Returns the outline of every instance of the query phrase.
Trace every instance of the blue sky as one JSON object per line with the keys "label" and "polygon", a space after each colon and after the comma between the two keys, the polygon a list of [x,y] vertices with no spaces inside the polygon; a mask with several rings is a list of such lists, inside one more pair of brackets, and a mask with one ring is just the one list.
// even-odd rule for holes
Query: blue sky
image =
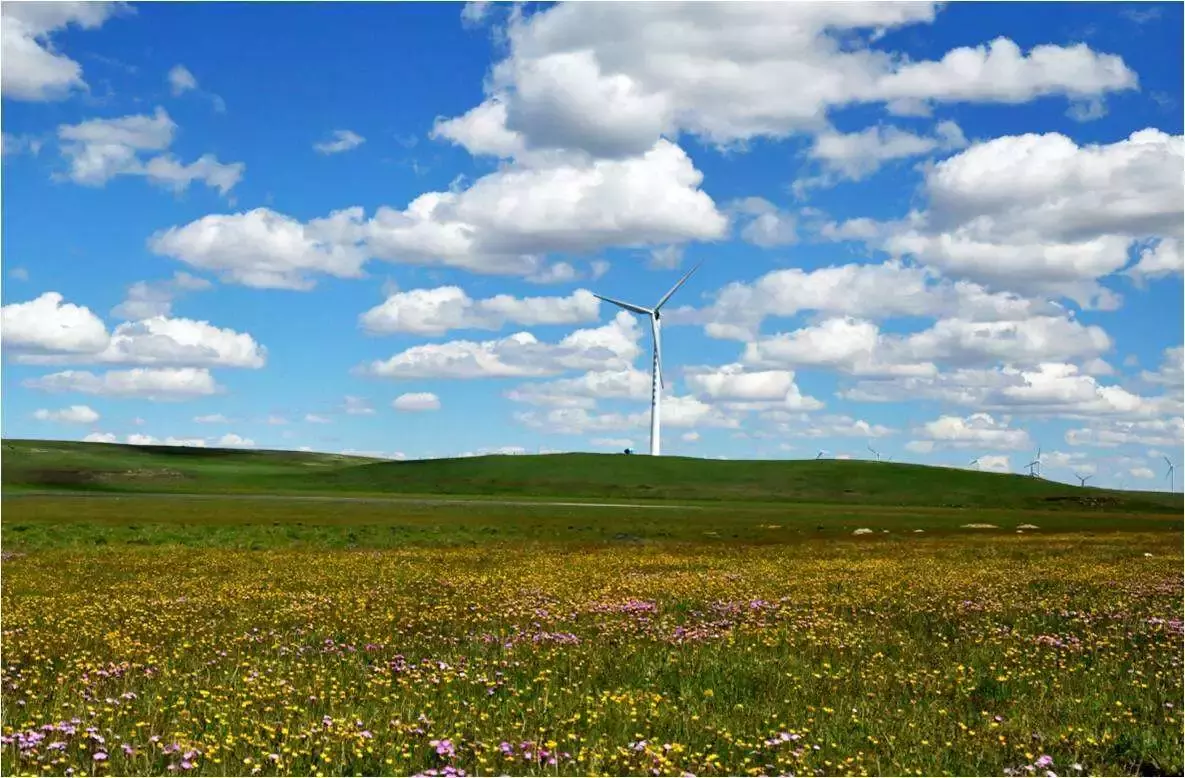
{"label": "blue sky", "polygon": [[591,297],[590,291],[649,305],[696,262],[703,265],[665,310],[663,453],[739,459],[890,456],[899,460],[1020,472],[1040,447],[1047,477],[1140,488],[1164,486],[1164,455],[1179,461],[1182,447],[1182,224],[1184,216],[1180,4],[406,4],[10,4],[3,11],[3,419],[5,436],[347,451],[411,458],[485,452],[648,448],[649,327]]}

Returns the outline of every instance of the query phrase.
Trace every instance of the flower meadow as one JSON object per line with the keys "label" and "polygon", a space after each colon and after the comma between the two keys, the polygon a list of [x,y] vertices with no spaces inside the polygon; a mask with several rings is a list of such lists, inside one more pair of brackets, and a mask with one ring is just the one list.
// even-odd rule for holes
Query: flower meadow
{"label": "flower meadow", "polygon": [[4,561],[2,581],[2,738],[0,766],[6,775],[120,775],[997,775],[1182,774],[1182,559],[1179,533],[967,534],[947,536],[893,535],[760,545],[683,543],[498,544],[461,548],[231,550],[124,546],[36,551]]}

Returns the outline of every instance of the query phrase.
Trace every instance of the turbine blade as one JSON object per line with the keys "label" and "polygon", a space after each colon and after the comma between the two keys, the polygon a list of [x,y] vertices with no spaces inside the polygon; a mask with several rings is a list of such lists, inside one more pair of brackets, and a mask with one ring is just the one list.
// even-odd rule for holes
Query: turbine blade
{"label": "turbine blade", "polygon": [[1166,463],[1167,464],[1171,467],[1172,466],[1172,462],[1166,457],[1168,456],[1163,456],[1165,457],[1162,457]]}
{"label": "turbine blade", "polygon": [[660,300],[654,309],[657,312],[703,263],[701,262],[695,266],[678,281]]}
{"label": "turbine blade", "polygon": [[629,311],[645,315],[651,315],[652,311],[646,308],[607,297],[599,295],[594,293],[594,297]]}

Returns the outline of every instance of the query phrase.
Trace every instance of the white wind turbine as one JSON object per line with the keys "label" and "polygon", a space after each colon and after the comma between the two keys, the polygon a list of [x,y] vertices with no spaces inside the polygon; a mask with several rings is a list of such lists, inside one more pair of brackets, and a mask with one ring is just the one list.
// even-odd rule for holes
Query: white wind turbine
{"label": "white wind turbine", "polygon": [[1175,492],[1175,481],[1174,479],[1175,467],[1172,461],[1166,456],[1162,457],[1168,466],[1166,473],[1166,480],[1170,480],[1170,492]]}
{"label": "white wind turbine", "polygon": [[665,386],[661,360],[660,309],[701,265],[696,265],[677,282],[659,301],[653,309],[647,308],[600,295],[594,295],[599,299],[629,311],[649,317],[651,325],[653,346],[651,411],[650,456],[660,456],[660,423],[661,391]]}

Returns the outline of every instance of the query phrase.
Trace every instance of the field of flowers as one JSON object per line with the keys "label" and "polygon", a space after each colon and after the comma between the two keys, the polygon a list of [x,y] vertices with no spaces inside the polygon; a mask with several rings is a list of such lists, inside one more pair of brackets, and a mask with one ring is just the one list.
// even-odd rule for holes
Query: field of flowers
{"label": "field of flowers", "polygon": [[635,775],[1182,774],[1182,556],[1179,532],[1053,535],[967,532],[960,536],[890,535],[755,546],[693,543],[495,544],[464,548],[234,550],[122,546],[34,551],[4,561],[2,585],[2,737],[0,767],[6,775],[369,775],[628,774]]}

